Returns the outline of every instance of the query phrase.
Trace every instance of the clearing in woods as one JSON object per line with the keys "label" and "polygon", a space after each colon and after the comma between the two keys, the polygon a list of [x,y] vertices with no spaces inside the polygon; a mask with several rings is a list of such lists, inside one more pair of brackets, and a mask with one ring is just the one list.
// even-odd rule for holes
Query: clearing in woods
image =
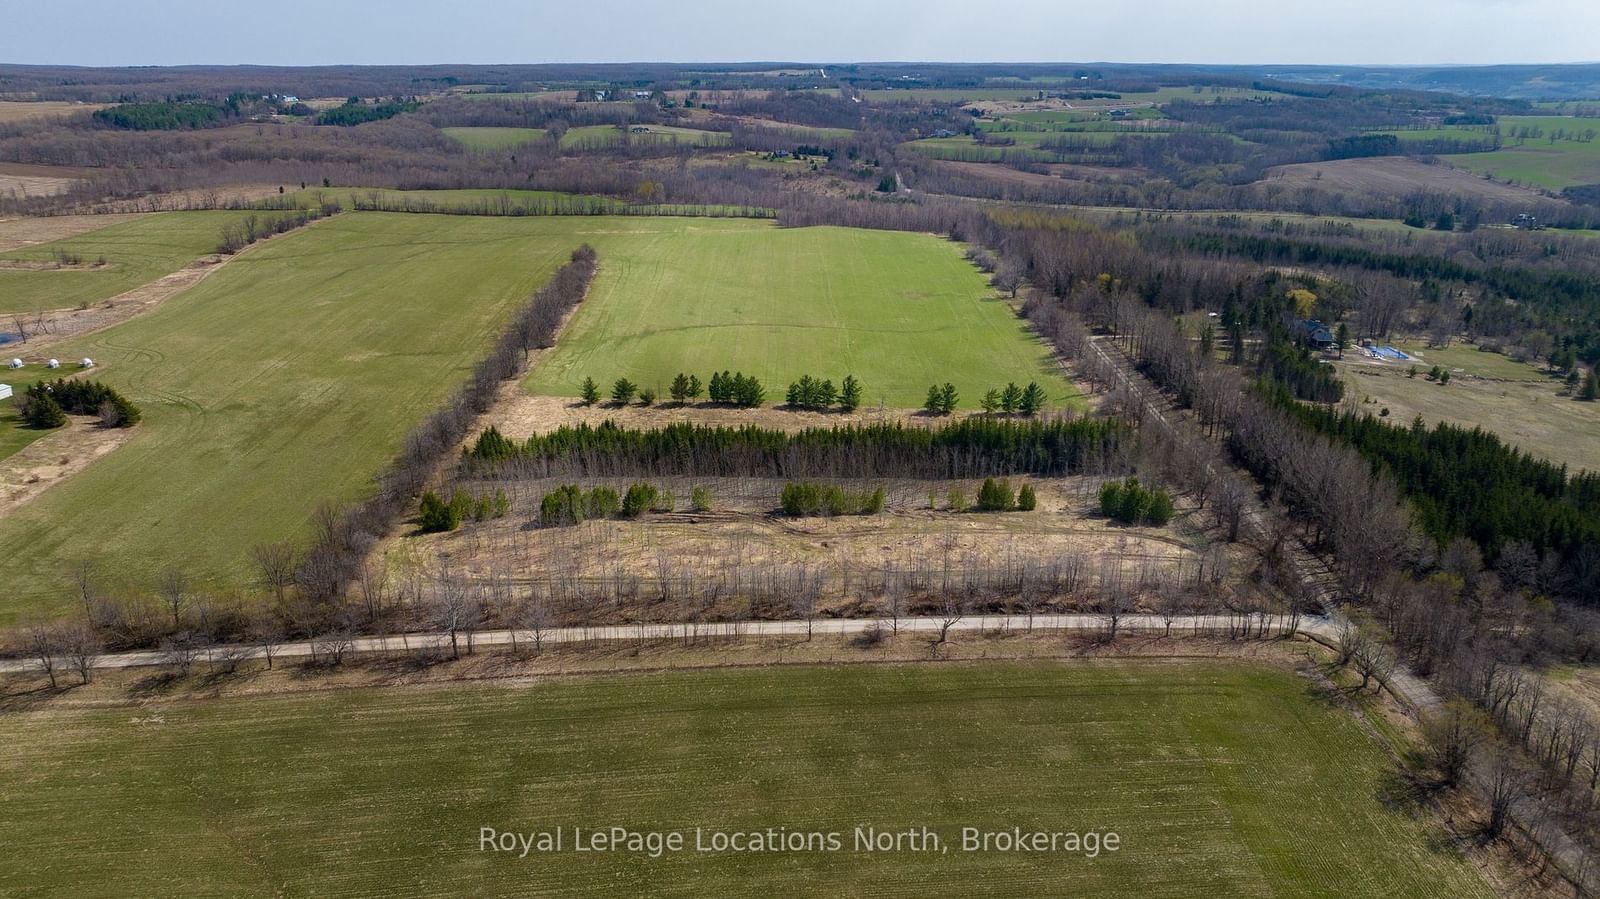
{"label": "clearing in woods", "polygon": [[[1348,895],[1467,899],[1492,895],[1443,832],[1384,798],[1393,763],[1342,704],[1315,694],[1310,681],[1276,665],[1222,661],[1124,660],[793,667],[580,677],[504,685],[362,688],[20,711],[0,718],[0,769],[11,782],[0,838],[17,849],[0,860],[0,878],[70,895],[113,882],[125,893],[366,895],[380,881],[417,893],[619,894],[1223,896]],[[1117,851],[966,851],[963,829],[1117,833]],[[713,832],[840,833],[839,851],[696,851],[696,827],[706,843]],[[574,832],[613,827],[684,833],[683,851],[574,852]],[[480,827],[517,832],[566,828],[562,852],[482,851]],[[892,832],[930,828],[945,851],[863,851],[856,844],[856,827]],[[50,841],[34,839],[39,821],[52,821]]]}
{"label": "clearing in woods", "polygon": [[578,309],[558,345],[543,358],[525,382],[531,393],[576,397],[586,376],[607,387],[622,376],[663,396],[677,372],[697,373],[705,382],[715,370],[742,371],[763,381],[769,405],[782,403],[787,384],[807,373],[839,382],[850,373],[862,383],[864,405],[920,409],[930,384],[949,381],[959,389],[961,408],[974,409],[987,388],[1036,380],[1045,388],[1051,408],[1081,405],[1081,395],[1066,382],[1046,349],[963,256],[961,245],[922,234],[827,227],[783,229],[764,223],[723,221],[661,226],[655,234],[602,251],[600,272],[589,299]]}

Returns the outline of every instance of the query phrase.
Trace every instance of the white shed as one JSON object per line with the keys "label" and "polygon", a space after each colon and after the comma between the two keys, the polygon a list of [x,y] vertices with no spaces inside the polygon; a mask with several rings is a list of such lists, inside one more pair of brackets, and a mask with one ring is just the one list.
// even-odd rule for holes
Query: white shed
{"label": "white shed", "polygon": [[60,368],[60,364],[59,360],[53,358],[48,360],[46,364],[48,369],[56,369]]}
{"label": "white shed", "polygon": [[80,362],[80,367],[85,368],[90,368],[94,367],[95,363],[91,358],[85,357]]}
{"label": "white shed", "polygon": [[13,395],[13,390],[11,386],[7,384],[0,384],[0,400],[8,398]]}
{"label": "white shed", "polygon": [[22,360],[18,358],[12,358],[8,364],[9,368],[14,369],[19,369],[25,366]]}

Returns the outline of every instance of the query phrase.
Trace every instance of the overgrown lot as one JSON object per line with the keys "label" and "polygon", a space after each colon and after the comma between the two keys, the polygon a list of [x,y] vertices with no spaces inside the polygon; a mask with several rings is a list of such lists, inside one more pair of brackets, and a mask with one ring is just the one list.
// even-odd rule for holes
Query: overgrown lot
{"label": "overgrown lot", "polygon": [[[79,893],[115,883],[119,893],[366,894],[379,882],[400,893],[694,893],[1159,896],[1353,895],[1463,898],[1489,893],[1442,836],[1384,800],[1390,760],[1350,713],[1287,670],[1245,663],[1132,661],[785,668],[582,678],[481,687],[354,689],[15,713],[0,720],[0,764],[8,809],[0,829],[9,846],[0,877],[48,892]],[[496,854],[478,851],[480,827],[525,831],[566,827],[592,827],[686,830],[691,850],[661,856],[621,853]],[[962,852],[961,828],[1117,832],[1121,849],[1101,854]],[[841,831],[843,850],[823,853],[692,852],[694,829]],[[895,831],[926,826],[942,836],[948,853],[851,852],[857,825]],[[51,822],[47,841],[34,832],[40,821]]]}

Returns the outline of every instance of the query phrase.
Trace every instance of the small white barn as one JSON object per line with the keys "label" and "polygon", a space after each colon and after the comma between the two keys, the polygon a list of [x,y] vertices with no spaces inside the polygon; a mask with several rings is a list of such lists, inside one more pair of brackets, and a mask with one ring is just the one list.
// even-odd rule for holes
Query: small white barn
{"label": "small white barn", "polygon": [[9,398],[13,395],[13,390],[11,386],[7,384],[0,384],[0,401]]}
{"label": "small white barn", "polygon": [[47,361],[46,366],[50,369],[56,369],[60,368],[60,362],[56,359],[52,358]]}
{"label": "small white barn", "polygon": [[8,366],[11,369],[19,369],[24,367],[24,364],[22,360],[18,358],[14,358],[9,361]]}
{"label": "small white barn", "polygon": [[85,357],[80,360],[80,367],[85,369],[95,367],[95,361],[88,357]]}

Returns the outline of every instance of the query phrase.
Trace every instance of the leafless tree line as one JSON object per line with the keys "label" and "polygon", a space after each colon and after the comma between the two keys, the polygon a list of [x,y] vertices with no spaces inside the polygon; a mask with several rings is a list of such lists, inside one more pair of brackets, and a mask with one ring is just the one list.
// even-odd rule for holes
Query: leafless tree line
{"label": "leafless tree line", "polygon": [[467,434],[475,419],[490,408],[501,385],[525,371],[532,350],[550,345],[565,314],[584,297],[598,264],[594,250],[586,245],[573,252],[572,257],[524,306],[499,338],[491,355],[479,364],[470,379],[442,407],[409,434],[400,453],[379,479],[379,487],[372,497],[345,510],[326,503],[313,515],[313,540],[295,568],[296,584],[303,595],[316,603],[338,600],[346,586],[359,579],[362,564],[375,544],[405,515],[425,482]]}

